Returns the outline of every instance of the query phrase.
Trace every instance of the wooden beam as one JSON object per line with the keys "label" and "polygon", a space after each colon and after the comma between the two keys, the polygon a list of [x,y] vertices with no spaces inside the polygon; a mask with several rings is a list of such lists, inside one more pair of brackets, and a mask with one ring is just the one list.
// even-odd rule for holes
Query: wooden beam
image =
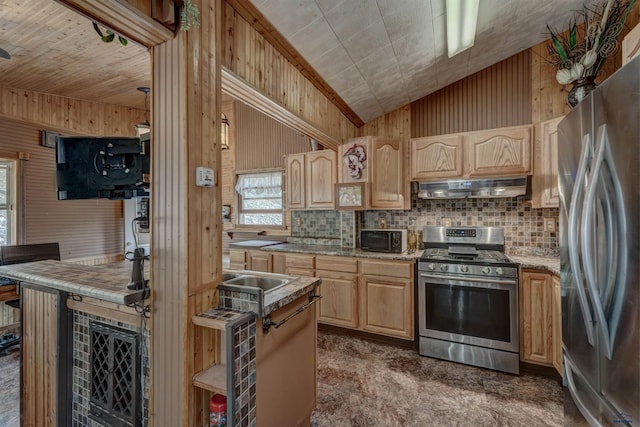
{"label": "wooden beam", "polygon": [[130,4],[115,0],[54,0],[64,5],[90,19],[139,44],[148,48],[161,44],[173,39],[174,33],[163,25]]}
{"label": "wooden beam", "polygon": [[229,70],[223,67],[222,70],[222,91],[247,104],[259,111],[284,124],[316,140],[326,147],[336,151],[341,142],[317,128],[268,97]]}
{"label": "wooden beam", "polygon": [[257,8],[252,4],[250,0],[226,0],[227,3],[292,64],[299,70],[302,75],[306,78],[322,93],[357,127],[363,126],[364,122],[298,52],[275,28]]}

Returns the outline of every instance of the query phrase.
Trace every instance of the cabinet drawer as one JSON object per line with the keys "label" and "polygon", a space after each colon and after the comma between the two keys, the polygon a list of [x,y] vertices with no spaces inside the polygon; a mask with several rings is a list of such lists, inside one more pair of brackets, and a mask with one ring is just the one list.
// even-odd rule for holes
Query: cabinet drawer
{"label": "cabinet drawer", "polygon": [[314,269],[314,263],[315,257],[311,255],[297,254],[286,254],[286,267],[290,269],[292,268],[297,269]]}
{"label": "cabinet drawer", "polygon": [[316,256],[315,262],[317,270],[323,270],[343,272],[356,273],[358,272],[358,267],[356,258],[337,257],[329,256]]}
{"label": "cabinet drawer", "polygon": [[303,276],[314,277],[314,271],[311,269],[286,268],[286,274],[296,276]]}
{"label": "cabinet drawer", "polygon": [[384,261],[376,260],[374,261],[361,261],[361,270],[362,274],[380,276],[384,276],[396,278],[413,278],[413,263],[398,261]]}

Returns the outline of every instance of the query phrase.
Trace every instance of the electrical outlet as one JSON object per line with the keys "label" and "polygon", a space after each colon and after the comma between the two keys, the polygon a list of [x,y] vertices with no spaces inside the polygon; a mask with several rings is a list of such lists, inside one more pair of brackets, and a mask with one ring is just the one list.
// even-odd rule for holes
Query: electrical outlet
{"label": "electrical outlet", "polygon": [[555,232],[556,230],[556,219],[554,218],[544,218],[544,231],[547,232]]}
{"label": "electrical outlet", "polygon": [[299,215],[297,218],[296,216],[295,222],[297,227],[300,227],[302,223],[302,219]]}
{"label": "electrical outlet", "polygon": [[30,153],[26,152],[19,152],[18,154],[18,158],[21,160],[30,160]]}
{"label": "electrical outlet", "polygon": [[441,222],[442,226],[447,227],[451,227],[452,225],[452,219],[450,218],[442,218]]}

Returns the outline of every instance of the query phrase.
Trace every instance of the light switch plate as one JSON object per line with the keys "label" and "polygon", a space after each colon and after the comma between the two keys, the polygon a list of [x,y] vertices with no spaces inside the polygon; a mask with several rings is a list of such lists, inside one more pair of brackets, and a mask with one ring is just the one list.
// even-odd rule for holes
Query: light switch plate
{"label": "light switch plate", "polygon": [[544,218],[544,231],[547,232],[555,232],[556,230],[556,219],[554,218]]}
{"label": "light switch plate", "polygon": [[215,183],[214,180],[214,171],[212,168],[202,167],[196,167],[196,186],[203,187],[213,187]]}

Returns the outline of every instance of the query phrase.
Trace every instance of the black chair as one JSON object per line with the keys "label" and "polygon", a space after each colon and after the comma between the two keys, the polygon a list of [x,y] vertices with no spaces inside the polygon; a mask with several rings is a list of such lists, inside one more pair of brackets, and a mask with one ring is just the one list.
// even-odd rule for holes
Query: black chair
{"label": "black chair", "polygon": [[[60,256],[59,243],[54,243],[33,244],[19,245],[12,245],[0,246],[0,265],[6,265],[47,260],[60,260]],[[15,280],[7,278],[0,277],[0,286],[4,285],[15,284]],[[7,301],[6,304],[19,309],[19,297],[13,300]]]}
{"label": "black chair", "polygon": [[[60,260],[60,252],[58,243],[45,243],[41,244],[13,245],[0,246],[0,264],[5,265],[39,261],[52,259],[55,260]],[[0,337],[0,354],[4,354],[7,349],[20,343],[20,336],[14,333],[9,333]],[[15,299],[4,300],[4,303],[16,309],[20,309],[20,299],[19,294],[15,293]],[[15,280],[4,277],[0,277],[0,286],[8,286],[17,284]]]}

